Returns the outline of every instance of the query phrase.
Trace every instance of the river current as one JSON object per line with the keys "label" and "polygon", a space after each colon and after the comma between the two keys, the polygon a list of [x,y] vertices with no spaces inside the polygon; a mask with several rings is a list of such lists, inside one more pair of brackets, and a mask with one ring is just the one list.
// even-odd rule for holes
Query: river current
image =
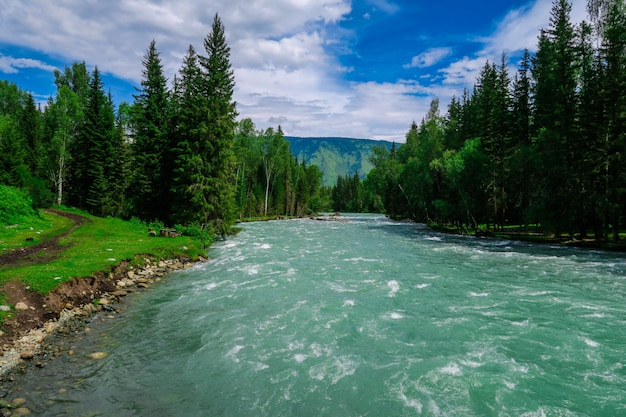
{"label": "river current", "polygon": [[[74,357],[56,360],[21,377],[18,382],[34,415],[59,416],[459,416],[626,416],[626,257],[620,254],[439,234],[417,224],[392,222],[380,215],[349,215],[342,222],[299,220],[243,224],[243,232],[210,248],[209,261],[170,275],[155,288],[134,295],[122,314],[77,340]],[[88,359],[88,352],[107,352],[103,360]]]}

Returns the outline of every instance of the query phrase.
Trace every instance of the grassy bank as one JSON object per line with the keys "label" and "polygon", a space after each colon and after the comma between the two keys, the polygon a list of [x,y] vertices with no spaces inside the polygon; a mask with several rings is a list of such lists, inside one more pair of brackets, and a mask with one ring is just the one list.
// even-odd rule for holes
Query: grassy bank
{"label": "grassy bank", "polygon": [[52,212],[42,212],[41,214],[21,218],[19,223],[8,225],[0,225],[0,255],[41,243],[62,235],[56,243],[56,253],[53,257],[48,254],[55,251],[45,249],[33,253],[29,259],[10,264],[0,264],[0,287],[10,280],[20,280],[33,290],[45,295],[60,284],[74,277],[89,276],[101,271],[110,271],[112,266],[124,260],[138,264],[143,262],[144,256],[159,259],[179,257],[195,259],[206,254],[201,240],[187,236],[169,237],[149,237],[147,225],[137,221],[125,221],[113,218],[99,218],[83,213],[72,212],[86,219],[68,235],[67,232],[75,226],[72,220]]}

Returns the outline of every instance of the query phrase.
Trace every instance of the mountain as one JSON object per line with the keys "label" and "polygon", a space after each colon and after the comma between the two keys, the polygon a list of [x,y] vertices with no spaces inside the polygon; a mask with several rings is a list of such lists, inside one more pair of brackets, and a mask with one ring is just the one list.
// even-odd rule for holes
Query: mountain
{"label": "mountain", "polygon": [[358,172],[362,180],[373,167],[369,160],[374,146],[384,146],[391,150],[392,142],[363,139],[328,137],[314,137],[306,138],[286,136],[285,138],[290,144],[292,154],[300,160],[305,159],[307,165],[317,165],[324,174],[323,184],[330,186],[335,184],[338,176],[353,175]]}

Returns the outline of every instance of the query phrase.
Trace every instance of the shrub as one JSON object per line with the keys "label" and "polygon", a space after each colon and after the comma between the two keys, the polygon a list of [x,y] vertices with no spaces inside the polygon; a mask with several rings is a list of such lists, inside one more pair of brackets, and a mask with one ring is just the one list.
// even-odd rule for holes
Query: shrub
{"label": "shrub", "polygon": [[198,239],[202,244],[206,248],[211,245],[214,241],[214,236],[209,229],[204,229],[197,224],[191,224],[187,226],[176,225],[175,230],[185,236],[189,236]]}
{"label": "shrub", "polygon": [[0,224],[11,224],[18,223],[28,217],[36,216],[37,214],[33,207],[32,199],[25,193],[18,188],[2,185],[0,185]]}

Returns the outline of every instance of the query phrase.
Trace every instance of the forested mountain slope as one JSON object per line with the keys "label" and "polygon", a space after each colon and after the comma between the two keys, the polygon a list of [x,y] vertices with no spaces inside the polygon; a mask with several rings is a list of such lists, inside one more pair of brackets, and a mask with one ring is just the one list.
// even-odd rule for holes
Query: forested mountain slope
{"label": "forested mountain slope", "polygon": [[307,164],[317,165],[324,175],[323,180],[324,185],[335,185],[338,176],[354,175],[357,171],[363,180],[373,167],[369,160],[373,146],[384,146],[391,150],[392,142],[362,139],[331,137],[314,137],[306,138],[285,136],[285,138],[290,144],[292,154],[300,160],[305,159]]}

